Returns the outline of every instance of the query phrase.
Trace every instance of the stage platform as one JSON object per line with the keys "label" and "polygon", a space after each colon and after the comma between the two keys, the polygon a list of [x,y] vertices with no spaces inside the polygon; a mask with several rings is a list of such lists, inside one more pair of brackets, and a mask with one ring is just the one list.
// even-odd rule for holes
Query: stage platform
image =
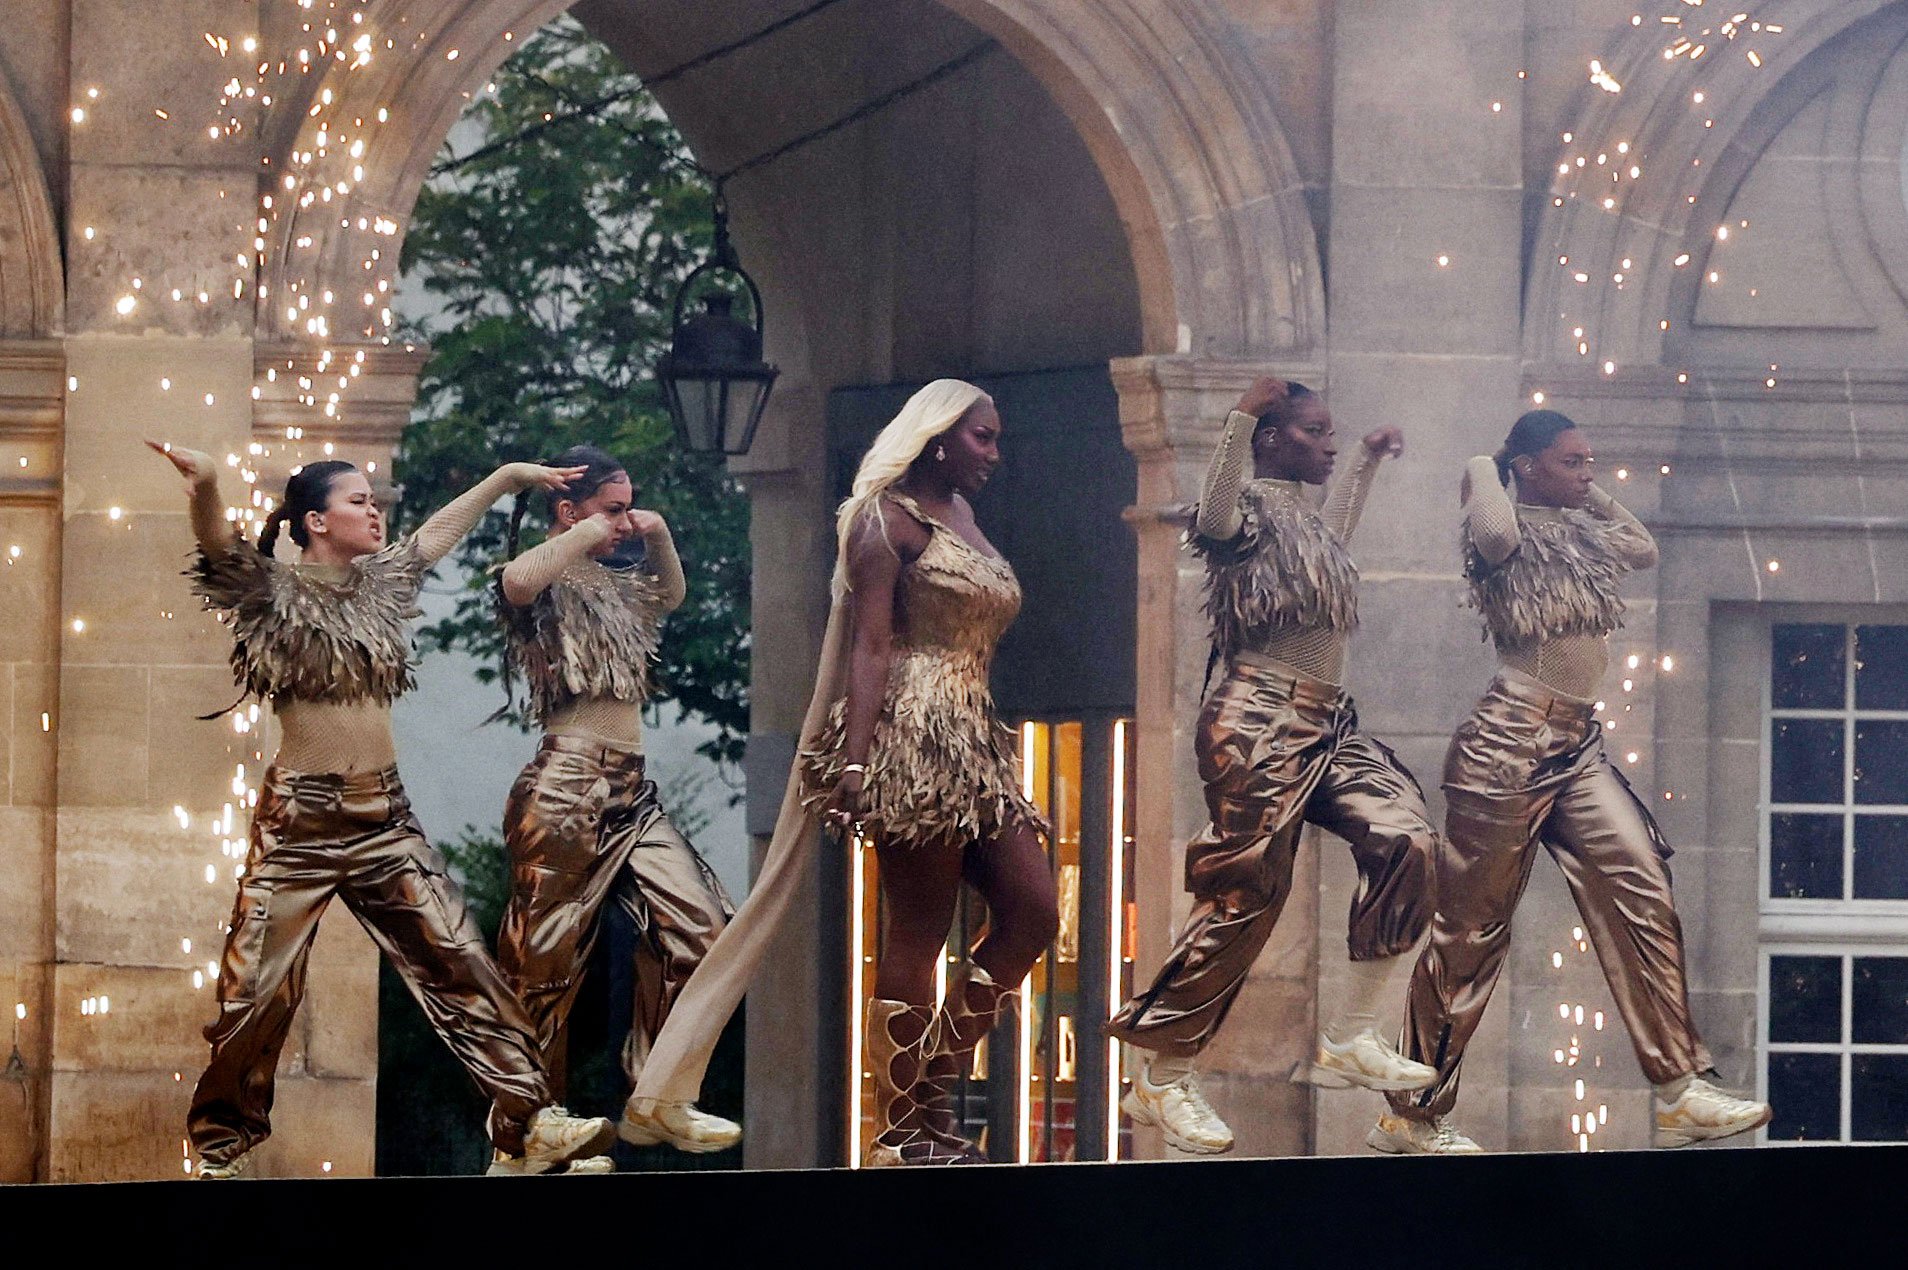
{"label": "stage platform", "polygon": [[174,1182],[0,1187],[0,1225],[16,1266],[82,1255],[89,1264],[212,1267],[325,1263],[356,1270],[394,1265],[456,1270],[507,1266],[628,1265],[647,1270],[726,1270],[730,1267],[1169,1267],[1199,1270],[1235,1266],[1433,1267],[1832,1266],[1900,1263],[1908,1204],[1908,1147],[1822,1147],[1440,1158],[1328,1158],[901,1170],[660,1173],[571,1178]]}

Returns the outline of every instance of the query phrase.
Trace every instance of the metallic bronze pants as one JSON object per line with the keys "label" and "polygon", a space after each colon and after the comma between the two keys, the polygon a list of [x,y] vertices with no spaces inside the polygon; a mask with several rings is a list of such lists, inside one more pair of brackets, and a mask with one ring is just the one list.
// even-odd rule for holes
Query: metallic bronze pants
{"label": "metallic bronze pants", "polygon": [[639,752],[573,737],[547,736],[510,791],[504,814],[513,885],[499,936],[499,963],[528,1011],[546,1065],[553,1056],[598,937],[602,906],[612,898],[632,917],[637,933],[634,1024],[623,1052],[624,1067],[634,1081],[678,994],[732,914],[732,904],[715,874],[663,813]]}
{"label": "metallic bronze pants", "polygon": [[1387,747],[1359,732],[1353,703],[1341,689],[1265,661],[1240,657],[1208,700],[1199,720],[1196,748],[1211,822],[1186,849],[1186,885],[1197,903],[1153,985],[1127,1003],[1108,1025],[1108,1035],[1166,1055],[1195,1055],[1215,1036],[1290,894],[1295,855],[1304,822],[1318,825],[1350,842],[1360,879],[1350,910],[1348,945],[1353,961],[1396,956],[1413,946],[1431,918],[1430,865],[1437,839],[1417,784]]}
{"label": "metallic bronze pants", "polygon": [[1505,669],[1454,736],[1446,760],[1444,783],[1448,809],[1445,841],[1437,860],[1438,914],[1410,982],[1404,1052],[1440,1070],[1438,1083],[1420,1092],[1389,1095],[1395,1108],[1416,1116],[1446,1115],[1456,1101],[1463,1050],[1478,1026],[1509,949],[1511,918],[1528,881],[1540,840],[1562,869],[1646,1076],[1656,1084],[1710,1068],[1712,1059],[1694,1029],[1687,994],[1681,926],[1673,905],[1667,846],[1648,811],[1604,754],[1601,727],[1590,704],[1553,694],[1533,679]]}
{"label": "metallic bronze pants", "polygon": [[189,1135],[203,1160],[229,1161],[268,1137],[276,1064],[304,991],[309,953],[321,916],[334,895],[340,896],[398,971],[435,1029],[493,1103],[489,1132],[498,1148],[520,1152],[524,1126],[531,1114],[551,1101],[533,1046],[528,1020],[493,962],[441,857],[423,838],[394,768],[349,776],[296,773],[273,767],[265,775],[252,821],[250,846],[217,981],[221,1017],[206,1030],[212,1057],[196,1088],[189,1117]]}

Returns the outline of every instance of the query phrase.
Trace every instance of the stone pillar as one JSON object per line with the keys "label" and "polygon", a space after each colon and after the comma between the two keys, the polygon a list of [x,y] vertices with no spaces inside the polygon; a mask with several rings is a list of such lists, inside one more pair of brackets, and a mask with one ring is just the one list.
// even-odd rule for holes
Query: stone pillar
{"label": "stone pillar", "polygon": [[54,956],[54,738],[51,730],[57,709],[57,597],[60,571],[58,493],[60,423],[65,394],[64,352],[58,340],[0,340],[0,611],[7,615],[0,627],[0,794],[0,994],[0,1101],[0,1182],[27,1182],[43,1175],[45,1165],[46,1089],[50,1059],[49,978]]}
{"label": "stone pillar", "polygon": [[[199,107],[228,69],[202,38],[208,19],[201,5],[150,5],[136,27],[105,0],[78,0],[70,6],[71,96],[86,113],[71,124],[67,189],[66,399],[58,589],[48,591],[59,638],[57,703],[49,711],[57,758],[50,1056],[44,1177],[60,1181],[182,1176],[185,1108],[207,1051],[199,1029],[215,1016],[212,977],[246,839],[246,797],[270,754],[262,728],[193,720],[233,699],[225,630],[194,610],[181,577],[190,543],[182,484],[164,462],[142,450],[141,437],[161,436],[232,459],[221,471],[228,502],[249,496],[238,469],[270,471],[254,444],[252,250],[257,156],[245,146],[208,138]],[[316,944],[308,999],[281,1066],[273,1137],[256,1162],[262,1175],[367,1175],[372,1170],[376,1019],[375,959],[361,932],[335,912]]]}
{"label": "stone pillar", "polygon": [[[1362,574],[1361,625],[1347,672],[1366,728],[1393,746],[1425,785],[1440,822],[1443,805],[1436,788],[1448,734],[1490,677],[1490,659],[1479,643],[1475,618],[1460,608],[1457,485],[1464,457],[1493,449],[1519,409],[1523,0],[1480,0],[1459,10],[1427,0],[1346,0],[1334,13],[1330,264],[1330,402],[1344,451],[1375,426],[1394,423],[1407,430],[1407,455],[1383,470],[1352,548]],[[1492,1148],[1508,1142],[1505,1032],[1520,961],[1515,961],[1467,1058],[1461,1123]],[[1320,1009],[1329,1014],[1343,996],[1345,912],[1355,877],[1348,855],[1332,840],[1321,849]],[[1357,1152],[1380,1105],[1367,1093],[1319,1093],[1316,1151]],[[1406,967],[1400,966],[1385,1009],[1401,1011]],[[1535,932],[1554,925],[1553,914],[1529,908],[1525,919]]]}
{"label": "stone pillar", "polygon": [[[1139,542],[1136,860],[1133,897],[1141,914],[1135,973],[1136,989],[1151,981],[1191,907],[1183,886],[1183,847],[1207,820],[1193,747],[1210,642],[1202,604],[1203,569],[1180,545],[1185,523],[1178,512],[1194,502],[1227,413],[1254,378],[1267,374],[1323,387],[1316,363],[1220,361],[1190,357],[1161,356],[1116,359],[1111,365],[1125,444],[1138,460],[1138,504],[1129,514]],[[1314,868],[1305,853],[1284,916],[1219,1038],[1201,1059],[1202,1082],[1238,1136],[1238,1152],[1250,1155],[1300,1155],[1310,1146],[1310,1102],[1286,1078],[1310,1041],[1318,920]],[[1163,1149],[1156,1133],[1141,1130],[1140,1152],[1157,1157]]]}
{"label": "stone pillar", "polygon": [[[777,386],[752,453],[731,462],[750,494],[752,563],[751,728],[746,759],[746,828],[752,839],[751,877],[760,869],[790,772],[800,727],[811,697],[828,610],[827,585],[835,555],[825,456],[825,407],[822,393],[794,375]],[[747,999],[744,1162],[747,1168],[792,1168],[843,1163],[846,1135],[830,1140],[845,1094],[844,1036],[831,1035],[825,1024],[845,1010],[847,952],[843,925],[846,861],[825,843],[786,923],[751,984]]]}

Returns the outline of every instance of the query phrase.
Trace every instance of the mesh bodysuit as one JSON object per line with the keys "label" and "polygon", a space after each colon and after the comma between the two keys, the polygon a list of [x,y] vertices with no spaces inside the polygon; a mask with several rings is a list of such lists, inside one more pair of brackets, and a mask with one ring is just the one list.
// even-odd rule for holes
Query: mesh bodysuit
{"label": "mesh bodysuit", "polygon": [[[611,570],[589,555],[608,538],[608,528],[592,517],[522,554],[505,568],[499,584],[500,613],[506,631],[507,655],[527,679],[532,710],[547,735],[582,737],[640,752],[642,744],[641,708],[649,693],[648,667],[656,652],[661,619],[680,605],[687,590],[680,561],[666,524],[646,537],[648,571]],[[511,603],[509,594],[533,596],[527,604]]]}
{"label": "mesh bodysuit", "polygon": [[1342,683],[1347,644],[1356,621],[1356,570],[1344,548],[1360,520],[1380,459],[1360,445],[1352,471],[1334,485],[1322,509],[1314,508],[1299,482],[1249,479],[1252,464],[1251,439],[1258,420],[1236,410],[1229,415],[1203,485],[1190,541],[1209,567],[1207,613],[1213,618],[1215,643],[1222,657],[1246,653],[1275,660],[1305,675],[1335,685]]}
{"label": "mesh bodysuit", "polygon": [[392,701],[411,686],[409,625],[423,573],[451,550],[497,500],[515,487],[501,470],[446,505],[411,536],[344,566],[284,563],[263,555],[233,533],[215,479],[202,480],[192,488],[191,517],[200,557],[188,575],[207,606],[232,612],[235,637],[233,668],[239,687],[271,703],[282,734],[274,763],[291,771],[336,774],[380,771],[396,762],[390,715]]}
{"label": "mesh bodysuit", "polygon": [[1478,456],[1467,464],[1471,493],[1465,508],[1464,550],[1473,603],[1482,614],[1503,665],[1535,680],[1560,695],[1587,702],[1596,696],[1608,667],[1607,636],[1622,623],[1623,606],[1618,590],[1622,574],[1654,566],[1658,552],[1652,535],[1631,513],[1598,486],[1583,511],[1512,503],[1490,456]]}

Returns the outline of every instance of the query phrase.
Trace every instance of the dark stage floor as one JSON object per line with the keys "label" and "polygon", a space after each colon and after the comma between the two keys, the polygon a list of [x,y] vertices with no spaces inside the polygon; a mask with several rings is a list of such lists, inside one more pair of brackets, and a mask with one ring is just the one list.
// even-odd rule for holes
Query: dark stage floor
{"label": "dark stage floor", "polygon": [[94,1264],[241,1266],[325,1261],[350,1267],[630,1266],[693,1270],[748,1266],[827,1267],[1183,1267],[1327,1265],[1353,1270],[1383,1267],[1805,1266],[1900,1263],[1908,1208],[1908,1147],[1834,1147],[1426,1159],[1352,1158],[915,1170],[644,1174],[550,1179],[407,1179],[0,1187],[0,1222],[19,1265],[38,1264],[27,1248],[83,1250]]}

